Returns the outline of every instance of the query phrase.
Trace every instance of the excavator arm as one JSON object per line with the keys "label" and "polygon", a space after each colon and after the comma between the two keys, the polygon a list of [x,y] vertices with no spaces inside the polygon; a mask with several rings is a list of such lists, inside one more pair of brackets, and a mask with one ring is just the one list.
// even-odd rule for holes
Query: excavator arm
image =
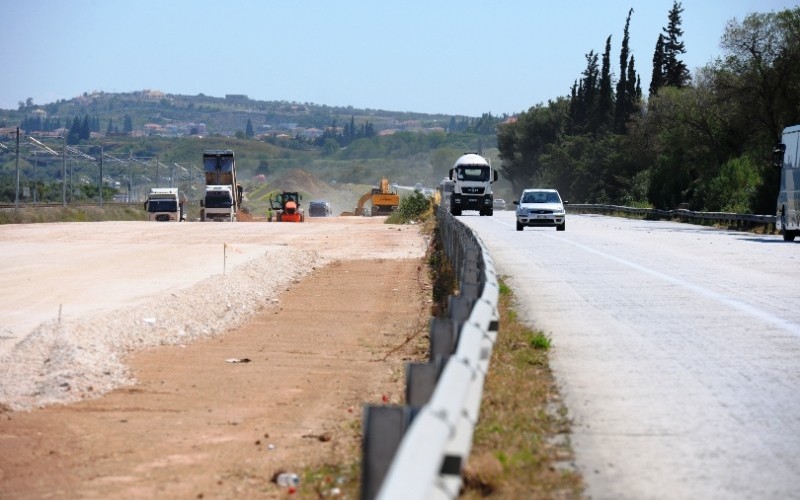
{"label": "excavator arm", "polygon": [[371,190],[370,192],[366,193],[359,198],[357,206],[354,214],[358,216],[363,215],[363,208],[365,203],[371,198],[372,194]]}

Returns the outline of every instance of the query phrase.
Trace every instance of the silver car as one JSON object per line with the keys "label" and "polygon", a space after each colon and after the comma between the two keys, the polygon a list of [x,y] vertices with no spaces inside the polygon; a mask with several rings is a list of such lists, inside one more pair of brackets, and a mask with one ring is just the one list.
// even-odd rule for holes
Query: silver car
{"label": "silver car", "polygon": [[516,231],[522,231],[524,227],[555,227],[557,231],[565,231],[566,214],[563,202],[557,190],[553,189],[524,189],[519,199],[512,202],[517,205],[516,214]]}

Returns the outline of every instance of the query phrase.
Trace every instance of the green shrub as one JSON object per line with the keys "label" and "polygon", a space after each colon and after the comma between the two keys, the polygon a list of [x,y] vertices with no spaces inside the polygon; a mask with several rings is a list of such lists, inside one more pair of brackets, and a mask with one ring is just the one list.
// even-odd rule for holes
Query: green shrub
{"label": "green shrub", "polygon": [[432,204],[430,199],[426,197],[423,193],[416,191],[414,193],[402,197],[398,208],[393,214],[388,217],[386,222],[392,224],[406,224],[412,222],[424,220],[432,215]]}

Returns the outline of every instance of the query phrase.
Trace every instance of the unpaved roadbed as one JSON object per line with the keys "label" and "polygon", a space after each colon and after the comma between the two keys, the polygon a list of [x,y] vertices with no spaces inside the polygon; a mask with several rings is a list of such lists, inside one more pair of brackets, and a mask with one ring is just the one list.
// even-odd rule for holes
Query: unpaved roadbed
{"label": "unpaved roadbed", "polygon": [[[238,255],[250,255],[220,274],[219,266],[203,279],[195,261],[189,271],[196,281],[182,288],[164,282],[155,297],[143,299],[118,297],[117,308],[61,320],[86,334],[77,344],[63,339],[46,348],[29,350],[42,358],[38,366],[28,366],[34,376],[69,383],[42,383],[36,390],[78,402],[25,411],[0,412],[0,498],[74,497],[79,498],[194,498],[271,497],[286,494],[269,481],[275,471],[358,460],[358,431],[363,403],[401,402],[404,362],[425,357],[422,346],[427,328],[430,288],[422,256],[427,243],[416,226],[385,226],[381,220],[354,218],[312,224],[242,224],[180,224],[190,243],[170,240],[177,255],[208,245],[222,248],[199,230],[216,232],[230,247],[253,248]],[[123,375],[122,386],[98,398],[102,388],[80,384],[85,375],[104,362],[99,351],[84,357],[93,344],[111,346],[109,356],[123,369],[119,375],[102,368],[107,378]],[[205,314],[211,303],[196,297],[222,288],[239,290],[220,304],[235,330],[212,324]],[[127,279],[142,272],[132,254],[115,276],[95,277],[99,286],[109,279]],[[63,247],[92,247],[67,235],[73,230],[52,225]],[[4,247],[20,255],[26,238],[6,238],[14,232],[0,227]],[[37,334],[15,335],[11,353],[22,353],[21,346],[36,346]],[[100,326],[128,317],[137,326],[131,331],[125,325],[104,331]],[[25,293],[47,292],[47,286],[22,282]],[[114,266],[101,262],[82,271],[111,272]],[[125,229],[161,232],[166,224]],[[4,375],[2,391],[7,395],[15,392]],[[155,268],[181,262],[165,257]],[[142,290],[136,286],[127,293],[140,296]],[[2,280],[16,279],[3,270]],[[40,244],[45,253],[59,251]],[[23,226],[29,237],[37,232]],[[57,358],[59,370],[49,368]],[[145,287],[147,280],[131,279]],[[107,344],[104,335],[117,339]]]}

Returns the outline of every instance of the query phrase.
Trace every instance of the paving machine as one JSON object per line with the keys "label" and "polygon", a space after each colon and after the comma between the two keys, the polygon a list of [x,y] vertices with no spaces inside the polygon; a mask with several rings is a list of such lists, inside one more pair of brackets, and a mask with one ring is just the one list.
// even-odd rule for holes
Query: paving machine
{"label": "paving machine", "polygon": [[297,192],[283,192],[275,194],[270,200],[271,209],[273,214],[270,219],[279,222],[303,222],[305,217],[304,211],[300,206],[301,195]]}

